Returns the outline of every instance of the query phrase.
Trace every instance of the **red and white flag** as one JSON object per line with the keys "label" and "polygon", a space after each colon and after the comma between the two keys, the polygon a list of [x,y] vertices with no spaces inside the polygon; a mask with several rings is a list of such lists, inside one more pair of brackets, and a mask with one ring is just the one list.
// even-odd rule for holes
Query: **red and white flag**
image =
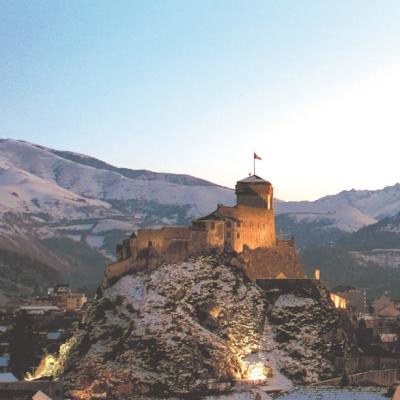
{"label": "red and white flag", "polygon": [[257,160],[261,160],[263,159],[254,152],[254,159]]}

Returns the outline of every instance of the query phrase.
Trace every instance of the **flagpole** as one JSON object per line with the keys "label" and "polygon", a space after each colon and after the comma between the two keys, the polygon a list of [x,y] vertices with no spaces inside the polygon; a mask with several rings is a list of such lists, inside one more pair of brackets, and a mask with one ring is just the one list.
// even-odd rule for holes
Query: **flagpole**
{"label": "flagpole", "polygon": [[255,160],[254,151],[253,154],[253,169],[254,173],[253,173],[255,176]]}

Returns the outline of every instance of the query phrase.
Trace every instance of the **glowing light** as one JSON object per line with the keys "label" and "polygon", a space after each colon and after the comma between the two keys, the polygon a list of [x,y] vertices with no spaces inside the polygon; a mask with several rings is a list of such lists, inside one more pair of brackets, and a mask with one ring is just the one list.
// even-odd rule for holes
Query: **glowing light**
{"label": "glowing light", "polygon": [[316,280],[320,280],[320,271],[319,269],[315,269],[315,278]]}
{"label": "glowing light", "polygon": [[56,359],[52,354],[48,354],[44,356],[40,362],[39,366],[37,367],[33,373],[27,372],[25,378],[25,380],[29,381],[39,379],[43,377],[50,376],[52,375],[52,372]]}
{"label": "glowing light", "polygon": [[255,362],[253,363],[245,363],[245,381],[250,383],[254,383],[263,382],[267,379],[268,369],[262,362]]}
{"label": "glowing light", "polygon": [[337,295],[333,293],[330,294],[331,299],[333,302],[336,308],[341,309],[346,309],[347,305],[347,301],[344,298]]}
{"label": "glowing light", "polygon": [[256,364],[249,366],[248,373],[248,380],[265,380],[266,378],[264,371],[264,365],[261,363],[256,363]]}

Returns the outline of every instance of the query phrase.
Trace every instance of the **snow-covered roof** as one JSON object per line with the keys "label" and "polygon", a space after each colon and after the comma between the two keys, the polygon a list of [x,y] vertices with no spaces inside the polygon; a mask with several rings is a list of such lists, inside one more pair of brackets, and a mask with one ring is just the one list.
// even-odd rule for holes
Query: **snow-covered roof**
{"label": "snow-covered roof", "polygon": [[365,320],[375,320],[376,318],[376,316],[370,315],[362,315],[364,316],[360,319]]}
{"label": "snow-covered roof", "polygon": [[0,359],[0,367],[8,367],[9,363],[9,357],[3,356],[1,356]]}
{"label": "snow-covered roof", "polygon": [[31,310],[58,310],[60,309],[56,306],[51,305],[31,305],[27,306],[24,306],[19,309],[30,311]]}
{"label": "snow-covered roof", "polygon": [[396,342],[398,339],[398,335],[395,333],[386,333],[384,334],[380,334],[380,339],[383,343],[387,343]]}
{"label": "snow-covered roof", "polygon": [[400,316],[400,310],[393,304],[388,304],[377,312],[375,312],[376,315],[384,317],[396,317]]}
{"label": "snow-covered roof", "polygon": [[9,327],[5,325],[0,325],[0,333],[5,333],[7,331]]}
{"label": "snow-covered roof", "polygon": [[53,399],[40,390],[32,397],[32,400],[51,400]]}
{"label": "snow-covered roof", "polygon": [[32,314],[44,314],[45,312],[52,311],[58,311],[60,310],[59,307],[55,306],[41,305],[30,305],[28,306],[24,306],[19,308],[19,310],[25,310],[27,313]]}
{"label": "snow-covered roof", "polygon": [[304,388],[300,388],[278,398],[284,400],[311,400],[317,398],[323,400],[369,400],[388,399],[385,396],[385,390],[381,388],[373,388],[369,387],[353,388],[314,387],[306,387]]}
{"label": "snow-covered roof", "polygon": [[6,383],[7,382],[17,382],[18,380],[15,376],[15,375],[9,372],[5,372],[7,373],[0,373],[0,382]]}
{"label": "snow-covered roof", "polygon": [[250,176],[238,181],[238,183],[266,183],[270,184],[271,183],[267,181],[260,177],[256,175],[252,175]]}
{"label": "snow-covered roof", "polygon": [[61,335],[61,332],[57,331],[53,332],[49,332],[47,335],[47,339],[50,340],[56,340],[60,339]]}

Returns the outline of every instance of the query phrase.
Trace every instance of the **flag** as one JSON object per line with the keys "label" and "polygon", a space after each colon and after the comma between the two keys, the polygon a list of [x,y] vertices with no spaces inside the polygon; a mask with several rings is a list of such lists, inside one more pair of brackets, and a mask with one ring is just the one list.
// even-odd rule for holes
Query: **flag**
{"label": "flag", "polygon": [[254,159],[257,160],[261,160],[263,159],[254,152]]}

